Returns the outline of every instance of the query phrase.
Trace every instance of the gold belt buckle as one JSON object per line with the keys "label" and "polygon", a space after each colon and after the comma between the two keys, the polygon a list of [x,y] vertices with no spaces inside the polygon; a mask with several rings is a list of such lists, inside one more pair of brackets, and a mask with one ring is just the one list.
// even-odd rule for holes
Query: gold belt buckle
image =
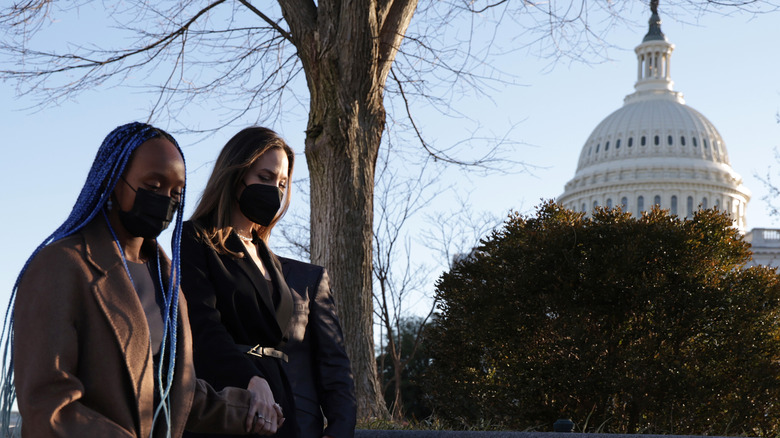
{"label": "gold belt buckle", "polygon": [[288,356],[284,353],[278,350],[268,347],[262,347],[258,344],[246,353],[252,355],[259,357],[272,357],[280,359],[288,363]]}

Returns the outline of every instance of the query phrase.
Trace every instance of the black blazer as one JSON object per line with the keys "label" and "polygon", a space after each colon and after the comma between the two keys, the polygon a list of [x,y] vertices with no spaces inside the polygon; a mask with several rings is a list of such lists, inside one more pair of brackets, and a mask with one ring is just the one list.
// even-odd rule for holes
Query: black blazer
{"label": "black blazer", "polygon": [[[281,347],[288,327],[292,311],[292,299],[291,294],[282,276],[280,262],[260,240],[258,244],[258,252],[268,270],[274,287],[279,293],[278,305],[274,306],[272,292],[260,271],[249,257],[239,258],[225,254],[219,254],[198,237],[191,221],[186,221],[183,228],[181,250],[182,289],[189,305],[189,313],[193,336],[193,353],[197,376],[219,388],[230,386],[246,388],[250,379],[255,375],[266,378],[271,386],[283,376],[277,359],[265,358],[258,360],[246,354],[246,346]],[[225,244],[232,251],[244,253],[245,249],[237,235],[233,233]]]}
{"label": "black blazer", "polygon": [[[327,271],[323,267],[286,258],[280,258],[285,279],[292,293],[295,305],[291,323],[288,332],[288,343],[282,348],[289,355],[289,362],[283,365],[291,382],[297,410],[296,414],[300,438],[317,438],[326,435],[336,438],[353,438],[356,421],[356,403],[353,378],[349,359],[344,348],[342,332],[331,293]],[[323,415],[327,419],[328,425],[323,433]]]}

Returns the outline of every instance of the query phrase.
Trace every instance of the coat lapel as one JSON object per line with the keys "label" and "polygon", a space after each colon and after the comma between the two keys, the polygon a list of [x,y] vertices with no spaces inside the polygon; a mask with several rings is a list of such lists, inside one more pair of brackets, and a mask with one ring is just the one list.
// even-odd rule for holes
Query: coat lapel
{"label": "coat lapel", "polygon": [[153,364],[150,346],[148,326],[144,312],[137,295],[128,275],[120,253],[104,219],[98,217],[83,230],[86,245],[87,259],[102,275],[93,283],[92,292],[114,332],[120,351],[124,353],[124,357],[129,376],[134,390],[135,404],[139,409],[135,417],[141,422],[137,426],[141,436],[149,436],[150,432],[151,420],[146,421],[145,417],[151,415],[153,408]]}

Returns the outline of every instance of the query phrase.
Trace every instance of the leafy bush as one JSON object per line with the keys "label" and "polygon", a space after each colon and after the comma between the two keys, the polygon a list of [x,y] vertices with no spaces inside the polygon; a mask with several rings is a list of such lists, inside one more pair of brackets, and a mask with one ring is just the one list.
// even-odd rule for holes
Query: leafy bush
{"label": "leafy bush", "polygon": [[425,380],[438,417],[462,426],[489,421],[517,429],[550,430],[555,420],[568,415],[582,431],[626,433],[723,434],[777,435],[780,431],[780,331],[780,283],[774,270],[764,267],[743,268],[751,252],[726,215],[709,209],[697,212],[691,220],[681,220],[658,208],[636,219],[618,210],[598,209],[590,219],[550,202],[540,205],[534,218],[514,214],[473,253],[440,278],[437,284],[440,318],[429,338],[433,361]]}

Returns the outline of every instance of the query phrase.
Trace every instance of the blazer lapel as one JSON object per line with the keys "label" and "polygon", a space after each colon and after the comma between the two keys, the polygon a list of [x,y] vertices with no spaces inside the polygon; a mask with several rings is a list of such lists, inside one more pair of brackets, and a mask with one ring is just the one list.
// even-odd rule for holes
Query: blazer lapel
{"label": "blazer lapel", "polygon": [[271,292],[265,284],[259,284],[260,281],[265,281],[263,275],[259,269],[246,253],[246,248],[235,233],[231,233],[226,242],[226,247],[233,252],[244,253],[244,257],[240,259],[236,258],[230,257],[241,269],[253,285],[256,295],[259,296],[264,305],[273,312],[275,309]]}
{"label": "blazer lapel", "polygon": [[276,258],[280,261],[282,268],[282,274],[284,278],[288,278],[291,268],[292,270],[292,263],[288,263],[286,259],[279,257]]}
{"label": "blazer lapel", "polygon": [[[286,334],[287,330],[292,314],[292,296],[282,274],[282,269],[281,264],[275,256],[270,251],[261,239],[258,245],[259,254],[267,268],[272,281],[274,285],[277,289],[280,295],[280,300],[279,305],[276,309],[276,319],[282,334]],[[286,342],[285,338],[282,342]]]}
{"label": "blazer lapel", "polygon": [[124,353],[124,358],[133,388],[136,404],[140,410],[135,414],[141,423],[137,426],[141,436],[148,436],[151,430],[143,430],[147,424],[151,426],[151,421],[141,421],[142,416],[151,415],[153,408],[153,370],[148,327],[143,309],[128,275],[120,253],[104,219],[98,217],[84,229],[87,258],[102,275],[93,283],[92,292],[114,332],[120,351]]}
{"label": "blazer lapel", "polygon": [[[246,255],[241,259],[232,258],[246,274],[265,306],[275,314],[277,325],[283,338],[286,332],[292,313],[292,297],[281,272],[281,264],[271,253],[263,241],[259,240],[257,246],[259,255],[269,273],[272,282],[280,294],[279,307],[274,306],[272,292],[265,284],[260,286],[259,282],[265,282],[264,276],[254,262]],[[231,234],[226,242],[226,246],[230,251],[245,253],[247,249],[235,233]]]}

